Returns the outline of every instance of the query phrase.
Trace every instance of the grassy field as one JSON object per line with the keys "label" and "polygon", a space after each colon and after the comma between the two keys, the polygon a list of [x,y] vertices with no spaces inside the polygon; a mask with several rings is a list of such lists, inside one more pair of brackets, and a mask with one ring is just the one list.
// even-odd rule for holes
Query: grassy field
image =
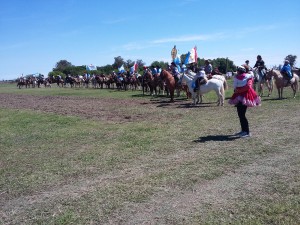
{"label": "grassy field", "polygon": [[[293,100],[290,88],[284,90],[284,100],[277,100],[277,93],[275,89],[271,97],[263,97],[262,106],[248,109],[247,114],[252,134],[251,138],[241,139],[232,135],[240,130],[236,108],[225,103],[225,107],[216,107],[216,94],[210,93],[204,97],[205,104],[191,107],[191,100],[187,100],[183,97],[176,98],[174,104],[169,104],[166,97],[157,97],[143,96],[141,91],[126,91],[60,88],[17,89],[15,85],[1,84],[0,91],[0,224],[300,224],[300,100],[299,95]],[[82,105],[74,106],[79,108],[78,113],[69,112],[63,114],[58,111],[45,110],[38,105],[34,105],[33,101],[41,101],[41,95],[45,105],[50,104],[52,100],[61,96],[72,101],[84,99],[89,104],[97,103],[105,120],[100,118],[82,116],[97,113],[95,108],[87,110]],[[24,107],[17,101],[27,102],[35,107]],[[117,114],[125,116],[123,120],[114,119]],[[63,107],[68,112],[69,106],[61,104],[56,107]],[[227,98],[233,93],[231,89],[227,91]],[[11,106],[6,102],[15,102]],[[82,114],[81,110],[89,111]]]}

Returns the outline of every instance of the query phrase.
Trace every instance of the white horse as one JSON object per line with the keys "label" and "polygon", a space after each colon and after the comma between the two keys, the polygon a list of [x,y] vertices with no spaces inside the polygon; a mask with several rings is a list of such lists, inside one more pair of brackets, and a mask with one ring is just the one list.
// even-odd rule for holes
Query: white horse
{"label": "white horse", "polygon": [[[212,74],[211,79],[215,79],[219,80],[223,82],[224,90],[227,90],[228,88],[227,80],[226,80],[225,76],[221,75],[213,75]],[[197,74],[191,71],[187,71],[189,72],[185,73],[188,77],[194,79],[194,78],[196,75]]]}
{"label": "white horse", "polygon": [[[268,89],[268,98],[272,93],[274,85],[274,81],[272,76],[271,78],[263,77],[262,78],[261,73],[259,73],[258,68],[256,68],[253,70],[254,76],[258,82],[258,93],[261,98],[263,95],[264,84],[265,85],[266,85]],[[255,83],[254,85],[254,90],[256,90]]]}
{"label": "white horse", "polygon": [[217,79],[223,82],[224,90],[227,90],[228,88],[227,80],[226,80],[225,76],[221,75],[212,75],[212,78],[210,79]]}
{"label": "white horse", "polygon": [[193,79],[185,74],[184,74],[182,78],[186,83],[192,96],[193,102],[194,104],[201,103],[202,103],[202,99],[201,95],[209,92],[213,90],[214,91],[215,91],[218,97],[218,106],[223,106],[224,104],[225,92],[223,84],[224,83],[220,80],[216,79],[212,79],[208,80],[206,84],[204,84],[200,85],[197,92],[196,93],[194,92],[193,83]]}

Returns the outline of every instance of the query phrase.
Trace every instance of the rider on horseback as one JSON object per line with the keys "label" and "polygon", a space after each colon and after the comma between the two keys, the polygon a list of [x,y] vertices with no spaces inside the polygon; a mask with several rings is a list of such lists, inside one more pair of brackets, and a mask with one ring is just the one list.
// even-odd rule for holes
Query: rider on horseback
{"label": "rider on horseback", "polygon": [[200,70],[198,70],[193,80],[195,83],[194,93],[195,91],[196,93],[199,87],[199,85],[205,84],[207,83],[207,79],[206,74],[203,67],[201,67]]}
{"label": "rider on horseback", "polygon": [[178,68],[174,62],[172,62],[171,65],[171,72],[174,78],[176,83],[178,83],[180,76],[180,74]]}
{"label": "rider on horseback", "polygon": [[289,60],[285,60],[284,64],[280,71],[287,80],[288,78],[288,83],[291,83],[291,79],[293,78],[293,74],[292,73],[290,64]]}
{"label": "rider on horseback", "polygon": [[266,72],[267,68],[266,69],[265,63],[262,59],[262,58],[259,54],[257,57],[257,60],[253,68],[258,68],[259,78],[260,79],[265,79]]}

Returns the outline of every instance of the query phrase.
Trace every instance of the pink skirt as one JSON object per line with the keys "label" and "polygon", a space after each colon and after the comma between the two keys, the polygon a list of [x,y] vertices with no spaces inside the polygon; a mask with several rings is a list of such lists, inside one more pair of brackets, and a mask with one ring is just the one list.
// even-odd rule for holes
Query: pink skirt
{"label": "pink skirt", "polygon": [[240,90],[244,87],[240,88],[237,88],[237,90],[232,96],[228,102],[229,104],[234,105],[238,104],[240,102],[244,105],[248,106],[249,107],[253,107],[261,105],[261,99],[257,94],[252,87],[247,88],[247,90],[243,92]]}

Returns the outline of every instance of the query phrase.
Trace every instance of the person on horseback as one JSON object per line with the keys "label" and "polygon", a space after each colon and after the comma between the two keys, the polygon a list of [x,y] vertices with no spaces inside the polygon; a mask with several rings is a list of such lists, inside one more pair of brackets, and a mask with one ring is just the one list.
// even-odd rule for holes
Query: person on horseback
{"label": "person on horseback", "polygon": [[289,60],[285,60],[284,63],[284,64],[280,71],[283,75],[283,77],[287,79],[289,84],[290,82],[291,84],[291,79],[293,78],[293,74],[292,73],[290,64]]}
{"label": "person on horseback", "polygon": [[252,71],[253,70],[251,66],[249,64],[249,60],[246,60],[244,65],[249,68],[247,69],[250,71]]}
{"label": "person on horseback", "polygon": [[20,82],[25,82],[25,80],[23,74],[22,74],[19,79]]}
{"label": "person on horseback", "polygon": [[210,61],[211,60],[205,60],[205,65],[204,69],[206,76],[207,74],[208,79],[211,78],[213,69],[212,65]]}
{"label": "person on horseback", "polygon": [[253,65],[253,69],[256,68],[258,69],[259,77],[259,79],[265,79],[266,72],[267,68],[266,69],[265,63],[261,56],[262,55],[258,55],[257,58],[257,60],[254,66]]}
{"label": "person on horseback", "polygon": [[61,80],[61,75],[58,74],[56,77],[56,80],[59,81]]}
{"label": "person on horseback", "polygon": [[174,78],[176,83],[179,81],[180,74],[178,68],[174,62],[172,62],[171,65],[171,72]]}
{"label": "person on horseback", "polygon": [[155,76],[156,76],[158,72],[157,73],[157,68],[156,67],[152,65],[150,68],[151,68],[152,75]]}
{"label": "person on horseback", "polygon": [[194,92],[198,92],[196,91],[198,90],[200,85],[207,83],[207,79],[206,74],[203,67],[202,67],[198,70],[197,68],[197,72],[193,80],[195,84]]}

